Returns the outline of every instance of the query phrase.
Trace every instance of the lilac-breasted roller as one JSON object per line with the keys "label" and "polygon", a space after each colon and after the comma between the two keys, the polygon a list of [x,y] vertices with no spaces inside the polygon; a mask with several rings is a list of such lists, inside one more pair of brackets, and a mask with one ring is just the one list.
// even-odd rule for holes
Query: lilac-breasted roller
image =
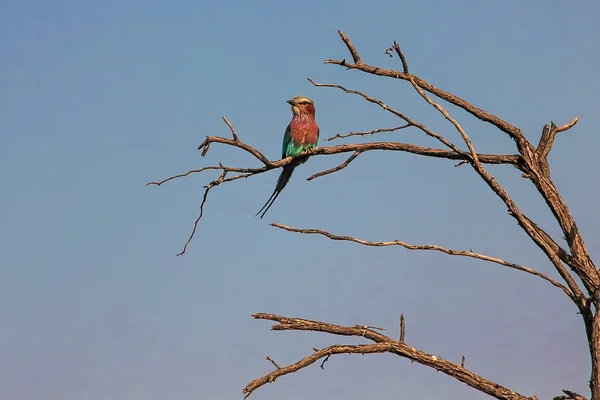
{"label": "lilac-breasted roller", "polygon": [[[302,96],[297,96],[287,101],[291,106],[293,117],[286,129],[283,140],[282,153],[282,159],[290,156],[295,157],[307,149],[316,147],[319,136],[319,127],[315,119],[315,110],[314,101],[309,98]],[[274,191],[268,200],[255,216],[259,214],[264,210],[261,216],[261,220],[286,185],[291,177],[294,170],[297,166],[305,162],[306,158],[298,158],[283,168],[283,170],[279,177]]]}

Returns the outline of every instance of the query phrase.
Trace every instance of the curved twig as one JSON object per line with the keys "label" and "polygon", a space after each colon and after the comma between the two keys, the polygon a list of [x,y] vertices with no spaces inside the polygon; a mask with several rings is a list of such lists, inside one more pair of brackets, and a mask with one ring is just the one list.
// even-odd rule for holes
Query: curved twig
{"label": "curved twig", "polygon": [[415,245],[404,242],[398,240],[382,242],[376,242],[368,241],[349,236],[344,236],[336,235],[324,230],[318,229],[304,229],[292,227],[277,223],[270,223],[271,226],[291,232],[306,234],[316,234],[324,236],[332,240],[354,242],[362,245],[376,247],[399,246],[412,250],[438,251],[449,255],[473,258],[497,264],[524,272],[542,278],[554,286],[560,289],[573,300],[575,300],[569,289],[555,280],[538,271],[528,267],[506,261],[502,259],[474,252],[471,249],[467,251],[451,249],[436,245]]}
{"label": "curved twig", "polygon": [[308,178],[306,179],[309,181],[319,177],[337,172],[345,168],[357,157],[362,153],[359,151],[355,151],[345,162],[341,164],[336,167],[323,171],[314,174]]}

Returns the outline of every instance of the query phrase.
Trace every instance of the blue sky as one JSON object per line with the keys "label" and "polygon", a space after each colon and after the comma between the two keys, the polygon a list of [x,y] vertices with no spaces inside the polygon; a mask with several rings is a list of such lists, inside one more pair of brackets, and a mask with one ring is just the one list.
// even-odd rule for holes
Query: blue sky
{"label": "blue sky", "polygon": [[[554,180],[571,208],[593,256],[600,257],[596,147],[600,146],[597,99],[600,32],[596,2],[520,1],[380,1],[371,6],[361,1],[164,2],[133,0],[82,1],[0,0],[0,315],[0,399],[241,399],[241,389],[251,380],[271,370],[266,353],[282,365],[294,362],[316,347],[354,341],[311,333],[271,332],[269,322],[252,320],[250,313],[268,312],[340,323],[383,326],[395,337],[401,312],[407,317],[407,343],[458,363],[464,354],[468,368],[523,394],[548,398],[567,388],[588,394],[589,361],[582,323],[573,305],[553,286],[522,273],[471,260],[393,248],[376,249],[283,232],[267,225],[272,221],[299,227],[313,227],[372,240],[400,240],[473,250],[508,259],[556,276],[547,260],[506,213],[505,207],[467,167],[453,168],[454,163],[402,154],[368,153],[338,174],[307,182],[304,178],[343,161],[341,157],[315,157],[301,167],[264,220],[252,217],[272,192],[278,170],[211,191],[204,218],[186,256],[176,257],[189,234],[206,184],[219,174],[196,175],[161,187],[144,187],[145,183],[213,163],[253,167],[258,163],[235,149],[214,146],[204,160],[195,149],[206,135],[230,135],[220,116],[227,115],[242,139],[276,160],[280,154],[281,137],[291,115],[285,100],[300,93],[315,99],[322,138],[339,133],[400,125],[398,121],[374,105],[334,89],[312,87],[305,77],[364,90],[458,142],[459,135],[406,84],[323,64],[324,58],[349,58],[336,30],[349,34],[365,61],[386,68],[400,68],[399,61],[382,53],[396,39],[402,45],[414,73],[515,124],[535,143],[543,125],[551,120],[561,125],[579,114],[582,121],[571,131],[558,137],[550,159]],[[390,355],[332,357],[323,372],[317,365],[257,390],[254,399],[348,398],[482,398],[481,394],[437,372]],[[491,171],[530,217],[560,239],[561,234],[533,187],[512,168],[494,166]],[[509,138],[451,107],[481,152],[515,152]],[[404,130],[376,138],[436,145],[417,131]]]}

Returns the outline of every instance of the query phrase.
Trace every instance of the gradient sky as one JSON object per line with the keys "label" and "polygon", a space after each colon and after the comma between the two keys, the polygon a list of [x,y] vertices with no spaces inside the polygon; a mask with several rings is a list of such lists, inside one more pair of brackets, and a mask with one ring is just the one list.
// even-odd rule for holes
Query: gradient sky
{"label": "gradient sky", "polygon": [[[185,257],[177,257],[196,219],[204,185],[219,174],[197,175],[159,187],[144,187],[145,183],[213,163],[255,167],[258,163],[240,151],[215,145],[204,160],[195,148],[208,135],[231,135],[220,117],[226,114],[242,139],[275,160],[280,156],[281,138],[291,114],[286,100],[300,93],[315,99],[322,138],[339,133],[400,125],[399,121],[372,104],[334,89],[312,87],[305,77],[366,91],[458,142],[459,135],[405,83],[322,64],[324,59],[350,57],[336,32],[340,28],[356,43],[364,61],[387,68],[400,68],[399,60],[383,53],[397,39],[408,57],[412,72],[519,126],[536,143],[544,123],[563,124],[579,114],[582,119],[574,129],[558,137],[550,159],[554,180],[573,212],[593,256],[600,257],[599,164],[595,149],[600,146],[598,110],[600,47],[599,6],[598,2],[522,1],[379,1],[371,6],[365,1],[178,1],[117,0],[95,1],[0,0],[0,399],[64,399],[75,400],[238,399],[245,384],[272,369],[267,353],[283,366],[309,354],[312,347],[360,341],[306,332],[271,332],[269,322],[252,320],[250,313],[268,312],[340,323],[383,326],[396,338],[400,313],[407,317],[406,343],[458,363],[465,354],[467,368],[523,394],[548,398],[567,388],[588,394],[589,362],[583,326],[574,306],[555,287],[526,274],[481,262],[395,248],[377,249],[284,232],[268,226],[270,221],[375,240],[401,240],[478,251],[530,266],[556,278],[551,265],[506,212],[506,208],[468,167],[399,153],[367,153],[341,173],[308,182],[303,178],[341,162],[346,156],[314,157],[300,168],[263,221],[253,216],[272,192],[279,170],[211,191],[205,217]],[[257,390],[252,399],[314,399],[483,398],[480,393],[436,371],[390,355],[332,357],[322,371],[316,365]],[[562,234],[531,184],[510,167],[491,168],[524,212],[559,239]],[[451,107],[480,151],[512,153],[514,144],[505,135]],[[437,145],[417,130],[405,130],[373,138]]]}

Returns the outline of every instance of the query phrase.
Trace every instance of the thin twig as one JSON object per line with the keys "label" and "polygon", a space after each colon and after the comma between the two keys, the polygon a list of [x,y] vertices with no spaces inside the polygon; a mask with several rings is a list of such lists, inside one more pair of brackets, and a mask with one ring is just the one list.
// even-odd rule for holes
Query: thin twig
{"label": "thin twig", "polygon": [[238,140],[229,139],[217,136],[207,136],[204,142],[203,142],[198,146],[198,150],[202,150],[202,156],[205,156],[208,151],[209,146],[213,143],[221,143],[240,148],[256,157],[260,161],[266,166],[271,167],[273,163],[260,152],[256,149],[251,146],[246,144],[238,139]]}
{"label": "thin twig", "polygon": [[197,229],[198,224],[201,219],[203,215],[204,210],[204,206],[207,200],[208,194],[211,189],[216,186],[223,182],[226,176],[227,171],[223,171],[217,180],[213,181],[206,186],[205,185],[205,190],[202,201],[200,207],[200,211],[198,216],[193,225],[193,229],[186,242],[184,246],[182,251],[175,256],[179,256],[183,255],[186,251],[189,244],[194,236]]}
{"label": "thin twig", "polygon": [[404,73],[408,76],[409,80],[417,92],[425,99],[427,103],[431,105],[439,111],[445,118],[451,122],[460,134],[468,148],[471,155],[472,159],[475,164],[480,164],[477,155],[469,137],[458,122],[442,107],[438,104],[430,99],[415,81],[413,76],[409,71],[407,61],[397,42],[394,42],[393,47],[400,58],[404,69]]}
{"label": "thin twig", "polygon": [[362,245],[376,247],[400,246],[410,250],[415,250],[438,251],[449,255],[456,256],[468,257],[482,260],[525,272],[543,279],[560,289],[571,298],[573,296],[569,289],[560,283],[549,277],[533,269],[497,258],[474,252],[471,250],[467,251],[451,249],[436,245],[414,245],[397,240],[384,242],[376,242],[368,241],[349,236],[339,236],[323,230],[317,229],[304,229],[296,228],[276,223],[270,223],[271,226],[291,232],[305,234],[316,234],[324,236],[332,240],[341,241],[348,241],[358,243]]}
{"label": "thin twig", "polygon": [[355,64],[361,64],[362,62],[357,50],[356,49],[347,36],[340,30],[338,30],[338,33],[346,45],[353,59]]}
{"label": "thin twig", "polygon": [[[405,58],[398,44],[395,41],[393,46],[402,62],[405,74],[417,92],[431,105],[449,120],[460,134],[468,148],[471,156],[473,168],[500,199],[504,202],[508,209],[510,215],[514,217],[521,227],[546,255],[550,260],[563,279],[565,279],[570,291],[569,297],[574,301],[582,313],[586,310],[585,298],[581,290],[562,263],[557,253],[552,251],[555,241],[553,240],[546,240],[538,234],[540,227],[535,227],[531,224],[529,219],[523,214],[506,191],[482,165],[469,137],[458,122],[453,118],[449,114],[442,106],[430,99],[417,83],[412,75],[408,70],[408,66]],[[520,132],[514,137],[520,151],[524,158],[530,159],[533,146],[527,141]],[[587,277],[577,274],[586,282]],[[598,271],[593,268],[594,272],[598,275]],[[546,238],[551,238],[547,234]],[[590,283],[585,283],[588,287]]]}
{"label": "thin twig", "polygon": [[400,337],[399,339],[400,343],[404,343],[405,339],[405,319],[403,314],[401,314],[400,321]]}
{"label": "thin twig", "polygon": [[573,391],[562,389],[563,393],[566,395],[556,396],[552,399],[554,400],[588,400],[585,397]]}
{"label": "thin twig", "polygon": [[336,167],[320,172],[314,174],[308,178],[306,179],[309,181],[319,177],[333,173],[341,170],[342,169],[346,168],[360,153],[361,152],[357,151],[351,155],[345,162],[341,164]]}
{"label": "thin twig", "polygon": [[277,369],[278,369],[282,368],[268,355],[266,356],[266,360],[270,361]]}
{"label": "thin twig", "polygon": [[227,125],[230,129],[234,140],[237,141],[239,141],[239,139],[232,124],[231,124],[225,116],[222,116],[222,118]]}
{"label": "thin twig", "polygon": [[239,176],[234,179],[228,179],[227,181],[235,180],[241,177],[247,177],[251,175],[256,174],[267,171],[266,167],[258,168],[243,168],[229,167],[220,165],[218,166],[209,166],[198,169],[191,170],[184,173],[178,174],[159,181],[148,182],[145,186],[154,185],[159,186],[172,180],[188,176],[195,173],[198,173],[209,170],[220,170],[226,172],[236,172],[245,173],[245,176]]}
{"label": "thin twig", "polygon": [[362,136],[373,135],[379,133],[388,132],[392,132],[410,127],[413,124],[407,123],[404,125],[392,128],[381,128],[368,131],[364,132],[351,132],[347,134],[337,134],[334,136],[324,139],[327,141],[331,141],[335,139],[342,138],[346,138],[354,136]]}

